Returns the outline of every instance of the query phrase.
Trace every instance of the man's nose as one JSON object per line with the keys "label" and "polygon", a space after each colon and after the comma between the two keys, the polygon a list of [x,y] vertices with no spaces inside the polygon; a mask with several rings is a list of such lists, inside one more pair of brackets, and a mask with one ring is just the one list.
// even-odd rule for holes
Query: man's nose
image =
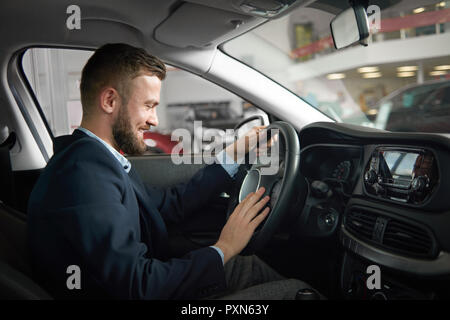
{"label": "man's nose", "polygon": [[155,113],[151,115],[147,120],[147,124],[151,126],[156,126],[154,127],[158,126],[159,123],[158,118],[156,112],[153,112]]}

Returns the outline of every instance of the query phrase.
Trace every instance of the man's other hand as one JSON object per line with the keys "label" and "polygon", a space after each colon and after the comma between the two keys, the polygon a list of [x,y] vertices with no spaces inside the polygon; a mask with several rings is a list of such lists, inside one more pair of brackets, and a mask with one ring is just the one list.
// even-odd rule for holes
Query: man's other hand
{"label": "man's other hand", "polygon": [[250,193],[247,197],[238,204],[225,225],[215,246],[221,249],[224,255],[224,263],[226,263],[229,259],[238,254],[245,248],[258,225],[267,217],[270,209],[267,207],[259,213],[262,208],[266,205],[270,198],[269,196],[265,196],[263,199],[259,200],[266,190],[262,187],[254,193]]}

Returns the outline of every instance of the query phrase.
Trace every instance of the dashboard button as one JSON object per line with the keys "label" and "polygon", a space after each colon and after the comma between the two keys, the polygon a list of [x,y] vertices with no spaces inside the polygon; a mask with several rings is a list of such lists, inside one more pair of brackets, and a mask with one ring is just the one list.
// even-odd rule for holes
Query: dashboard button
{"label": "dashboard button", "polygon": [[316,180],[311,183],[311,190],[313,194],[316,198],[325,198],[329,196],[330,190],[329,186],[324,182],[322,181]]}
{"label": "dashboard button", "polygon": [[424,176],[420,176],[415,178],[414,178],[411,184],[411,187],[413,191],[418,192],[422,192],[427,188],[428,182],[428,178]]}

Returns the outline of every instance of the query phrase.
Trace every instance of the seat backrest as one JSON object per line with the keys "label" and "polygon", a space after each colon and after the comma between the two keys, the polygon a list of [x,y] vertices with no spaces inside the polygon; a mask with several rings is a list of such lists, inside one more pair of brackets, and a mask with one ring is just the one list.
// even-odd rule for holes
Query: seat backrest
{"label": "seat backrest", "polygon": [[26,215],[0,202],[0,260],[10,265],[10,266],[27,275],[31,275],[31,269],[29,265],[28,252],[26,237],[27,230],[26,229]]}
{"label": "seat backrest", "polygon": [[31,279],[31,266],[30,268],[27,240],[27,232],[26,215],[12,208],[16,204],[14,180],[10,157],[10,152],[16,141],[16,136],[13,131],[5,141],[0,144],[0,251],[0,299],[50,299],[51,297]]}
{"label": "seat backrest", "polygon": [[31,268],[30,266],[27,242],[26,217],[23,213],[9,207],[0,202],[0,299],[50,299],[50,296],[31,279]]}
{"label": "seat backrest", "polygon": [[22,273],[16,270],[4,262],[0,261],[0,300],[46,300],[51,299],[50,295],[49,295],[31,279]]}

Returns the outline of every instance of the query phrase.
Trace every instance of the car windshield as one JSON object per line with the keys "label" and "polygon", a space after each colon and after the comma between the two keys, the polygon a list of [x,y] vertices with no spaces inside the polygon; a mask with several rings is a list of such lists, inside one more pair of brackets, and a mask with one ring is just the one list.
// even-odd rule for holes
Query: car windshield
{"label": "car windshield", "polygon": [[307,102],[338,122],[349,123],[393,131],[410,132],[450,132],[450,1],[407,1],[391,0],[378,4],[373,0],[367,10],[371,32],[366,45],[356,44],[340,50],[335,49],[330,29],[330,22],[336,15],[322,9],[327,7],[318,1],[307,7],[300,7],[278,19],[272,20],[245,34],[225,43],[222,48],[226,53],[254,68],[286,87]]}

